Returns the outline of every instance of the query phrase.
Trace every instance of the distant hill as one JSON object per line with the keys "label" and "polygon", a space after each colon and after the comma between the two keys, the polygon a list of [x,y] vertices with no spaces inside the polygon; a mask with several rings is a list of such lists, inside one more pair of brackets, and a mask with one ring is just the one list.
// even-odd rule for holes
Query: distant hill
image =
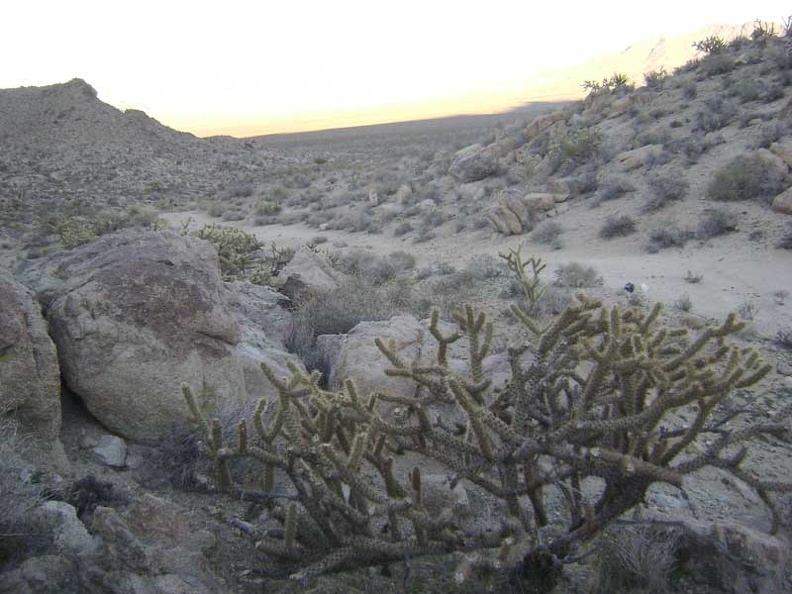
{"label": "distant hill", "polygon": [[[249,169],[255,165],[246,162],[243,141],[229,138],[202,139],[167,127],[138,110],[121,111],[99,100],[95,89],[84,80],[75,79],[63,84],[0,90],[0,199],[23,198],[22,203],[29,209],[55,199],[82,199],[95,206],[121,206],[142,201],[161,205],[214,195],[234,180],[236,169]],[[262,167],[264,160],[259,152],[256,162]]]}

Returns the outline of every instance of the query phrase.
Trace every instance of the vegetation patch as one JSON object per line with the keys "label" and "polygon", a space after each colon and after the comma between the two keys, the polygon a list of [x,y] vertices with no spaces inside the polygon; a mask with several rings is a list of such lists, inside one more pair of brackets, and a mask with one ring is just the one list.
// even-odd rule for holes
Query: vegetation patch
{"label": "vegetation patch", "polygon": [[724,167],[717,171],[707,187],[706,194],[709,199],[720,201],[733,201],[752,200],[767,204],[779,193],[783,190],[787,176],[777,167],[775,163],[758,153],[737,156]]}

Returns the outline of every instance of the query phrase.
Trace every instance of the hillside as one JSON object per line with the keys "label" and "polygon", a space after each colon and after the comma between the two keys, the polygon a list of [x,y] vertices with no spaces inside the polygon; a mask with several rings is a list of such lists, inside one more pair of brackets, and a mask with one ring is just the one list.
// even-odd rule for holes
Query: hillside
{"label": "hillside", "polygon": [[[792,34],[777,36],[760,25],[730,42],[716,34],[698,40],[698,55],[675,70],[649,70],[638,88],[619,72],[590,76],[586,99],[520,112],[271,137],[201,139],[168,129],[139,112],[121,112],[102,103],[86,82],[0,92],[0,295],[0,411],[21,426],[0,423],[0,500],[0,591],[113,593],[400,592],[683,592],[691,594],[792,591],[791,530],[792,412]],[[516,253],[542,271],[515,279]]]}

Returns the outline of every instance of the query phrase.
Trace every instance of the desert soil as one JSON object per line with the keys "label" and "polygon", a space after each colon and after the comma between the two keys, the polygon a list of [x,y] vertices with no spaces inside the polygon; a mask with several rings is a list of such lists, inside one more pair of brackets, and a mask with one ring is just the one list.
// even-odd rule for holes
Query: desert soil
{"label": "desert soil", "polygon": [[[227,223],[253,233],[268,246],[272,242],[281,247],[297,247],[309,243],[318,236],[324,236],[334,249],[366,249],[382,256],[400,250],[412,253],[421,267],[441,260],[458,268],[478,254],[496,255],[523,244],[525,253],[540,256],[548,265],[548,280],[559,265],[575,262],[594,267],[604,280],[604,288],[619,298],[627,298],[623,288],[627,282],[648,286],[647,299],[652,302],[661,302],[670,307],[686,293],[693,304],[691,314],[706,318],[721,319],[751,303],[755,312],[749,328],[760,337],[772,338],[780,328],[792,326],[792,298],[780,298],[776,295],[792,295],[792,273],[787,252],[748,243],[741,237],[723,237],[714,242],[690,242],[684,249],[672,249],[649,255],[636,241],[605,242],[595,237],[608,212],[602,209],[594,211],[581,203],[556,218],[565,228],[563,249],[559,250],[515,236],[506,237],[485,229],[473,232],[466,231],[464,236],[442,235],[423,243],[413,243],[407,239],[338,230],[319,231],[304,224],[253,226],[245,222]],[[217,221],[203,212],[163,213],[162,218],[175,228],[187,222],[190,231]],[[693,284],[683,280],[688,272],[702,276],[701,282]]]}

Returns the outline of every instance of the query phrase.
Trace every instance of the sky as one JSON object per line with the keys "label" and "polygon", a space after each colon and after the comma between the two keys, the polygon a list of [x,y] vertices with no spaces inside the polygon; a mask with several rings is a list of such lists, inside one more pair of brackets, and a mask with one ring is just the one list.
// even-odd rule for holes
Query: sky
{"label": "sky", "polygon": [[96,89],[100,99],[121,109],[141,109],[167,126],[201,135],[226,133],[238,136],[415,119],[455,113],[485,113],[505,108],[504,97],[514,97],[534,74],[582,62],[595,54],[620,51],[629,44],[651,36],[679,34],[709,25],[785,19],[792,9],[786,0],[732,1],[663,0],[655,6],[633,0],[531,2],[526,0],[449,1],[415,0],[220,0],[145,0],[123,3],[112,0],[0,0],[3,33],[0,37],[0,88],[49,85],[81,77]]}

